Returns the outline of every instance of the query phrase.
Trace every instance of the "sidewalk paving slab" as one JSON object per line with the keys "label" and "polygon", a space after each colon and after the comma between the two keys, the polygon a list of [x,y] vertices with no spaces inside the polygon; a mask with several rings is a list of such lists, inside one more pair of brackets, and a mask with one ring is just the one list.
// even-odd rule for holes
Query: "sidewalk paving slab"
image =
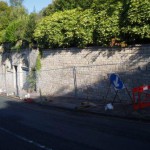
{"label": "sidewalk paving slab", "polygon": [[[35,103],[39,104],[44,106],[44,105],[48,106],[53,107],[75,111],[90,113],[104,116],[115,117],[129,119],[144,121],[146,121],[150,122],[150,108],[146,108],[141,110],[135,111],[134,112],[133,108],[131,104],[124,104],[124,106],[121,102],[121,104],[117,103],[113,105],[115,107],[111,110],[105,110],[105,108],[106,104],[98,102],[97,100],[97,104],[95,101],[91,102],[86,100],[80,99],[68,98],[64,98],[58,97],[60,98],[55,98],[48,101],[41,101],[38,99],[33,99],[32,103]],[[32,101],[28,102],[24,100],[20,100],[19,98],[10,96],[12,97],[10,98],[14,98],[18,100],[18,101],[22,101],[27,103],[31,103],[31,102]],[[1,96],[6,96],[4,95],[3,95]]]}
{"label": "sidewalk paving slab", "polygon": [[[134,111],[132,105],[130,104],[114,104],[114,109],[112,110],[105,110],[105,105],[107,105],[103,103],[103,104],[97,102],[97,103],[90,102],[82,99],[64,98],[57,98],[53,100],[42,104],[47,105],[49,105],[48,106],[71,110],[83,112],[96,114],[106,116],[117,117],[121,118],[137,120],[146,121],[150,121],[150,108],[146,108],[142,110],[136,111]],[[83,105],[83,102],[85,102],[85,105]],[[89,102],[89,106],[88,104]]]}

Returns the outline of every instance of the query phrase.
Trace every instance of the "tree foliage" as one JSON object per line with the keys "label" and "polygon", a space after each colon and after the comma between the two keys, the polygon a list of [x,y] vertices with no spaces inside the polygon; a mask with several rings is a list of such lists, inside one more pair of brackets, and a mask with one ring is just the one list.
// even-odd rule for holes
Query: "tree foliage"
{"label": "tree foliage", "polygon": [[122,9],[122,3],[119,1],[115,1],[114,3],[110,3],[110,1],[107,1],[107,3],[103,3],[106,5],[102,6],[99,5],[93,6],[96,10],[95,9],[96,15],[96,30],[94,32],[94,36],[95,40],[94,40],[96,45],[108,45],[108,42],[109,44],[111,38],[119,38],[120,36],[120,30],[119,23],[120,18],[119,14],[121,13]]}
{"label": "tree foliage", "polygon": [[24,19],[28,17],[28,14],[26,9],[22,6],[18,7],[11,7],[11,12],[10,17],[12,22],[13,21],[19,19]]}
{"label": "tree foliage", "polygon": [[0,4],[0,30],[2,30],[7,27],[8,23],[9,24],[10,19],[9,15],[10,17],[11,10],[7,4],[7,3],[1,1]]}
{"label": "tree foliage", "polygon": [[10,25],[6,28],[4,40],[7,42],[9,42],[13,43],[18,41],[19,40],[23,39],[24,37],[25,30],[26,24],[25,26],[26,22],[25,20],[16,20],[12,22],[11,21]]}
{"label": "tree foliage", "polygon": [[73,10],[68,10],[55,13],[51,16],[45,17],[38,25],[35,31],[34,37],[37,39],[39,43],[52,47],[65,47],[76,46],[83,47],[89,44],[93,44],[93,33],[95,21],[94,19],[95,19],[93,15],[92,10],[88,10],[88,9],[82,12],[80,9],[71,9]]}
{"label": "tree foliage", "polygon": [[[7,42],[11,42],[13,43],[19,40],[27,39],[26,38],[25,33],[27,33],[26,36],[30,31],[33,35],[33,26],[32,28],[30,27],[34,25],[34,29],[35,28],[35,24],[31,18],[29,14],[28,16],[27,10],[22,6],[22,2],[24,1],[19,1],[15,0],[10,2],[15,3],[17,3],[8,7],[8,4],[4,2],[0,2],[0,43]],[[33,36],[30,34],[28,38],[30,38],[30,40]],[[28,20],[32,20],[32,22],[28,22]],[[27,28],[31,30],[26,30]],[[32,25],[29,25],[30,24]],[[26,31],[28,32],[25,32]]]}
{"label": "tree foliage", "polygon": [[[56,13],[51,16],[46,17],[42,19],[42,21],[38,24],[34,35],[35,37],[41,45],[49,46],[54,47],[60,47],[69,43],[73,40],[73,32],[75,25],[76,27],[77,21],[76,17],[77,19],[76,11],[74,10],[70,10],[72,11],[58,12]],[[67,40],[65,43],[65,39],[69,39],[68,43]]]}
{"label": "tree foliage", "polygon": [[7,4],[7,3],[1,1],[0,4],[0,43],[4,42],[3,41],[3,39],[6,27],[8,26],[10,21],[10,16],[9,18],[11,11],[11,10]]}
{"label": "tree foliage", "polygon": [[94,1],[95,0],[54,0],[52,4],[51,4],[45,9],[44,9],[42,13],[43,13],[43,16],[48,16],[56,12],[61,11],[69,10],[77,8],[82,8],[83,10],[91,8],[92,4]]}
{"label": "tree foliage", "polygon": [[24,0],[9,0],[11,6],[15,7],[22,6],[22,4]]}
{"label": "tree foliage", "polygon": [[105,4],[106,8],[102,6],[97,6],[91,5],[92,8],[83,10],[82,8],[72,9],[63,11],[59,11],[47,17],[45,17],[37,27],[35,31],[35,37],[39,42],[40,43],[44,43],[44,40],[47,46],[56,47],[67,47],[74,46],[83,47],[91,45],[107,45],[109,44],[112,37],[119,37],[120,35],[119,21],[120,17],[119,14],[121,13],[122,9],[122,2],[118,1],[113,3],[108,2]]}
{"label": "tree foliage", "polygon": [[125,19],[122,19],[122,31],[128,39],[125,40],[131,41],[135,40],[150,39],[150,1],[148,0],[128,0],[124,1],[124,9],[121,17]]}
{"label": "tree foliage", "polygon": [[28,17],[26,21],[26,25],[24,39],[28,41],[28,42],[32,42],[34,40],[33,33],[34,35],[34,31],[36,27],[36,25],[39,19],[38,15],[35,13],[31,13]]}
{"label": "tree foliage", "polygon": [[113,38],[118,39],[122,42],[123,41],[127,42],[131,44],[136,43],[141,43],[150,42],[150,0],[85,0],[55,0],[38,14],[34,13],[28,14],[26,9],[22,6],[23,0],[10,0],[10,7],[7,3],[0,1],[0,43],[5,42],[15,42],[18,40],[22,40],[24,39],[30,42],[37,41],[41,47],[47,47],[45,48],[54,47],[71,47],[73,46],[82,47],[94,45],[104,45],[108,46]]}

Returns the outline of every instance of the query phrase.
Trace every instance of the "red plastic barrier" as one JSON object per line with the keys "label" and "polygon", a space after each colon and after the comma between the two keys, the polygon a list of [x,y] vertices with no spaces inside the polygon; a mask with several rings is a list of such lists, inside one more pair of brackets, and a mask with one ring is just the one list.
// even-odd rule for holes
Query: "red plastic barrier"
{"label": "red plastic barrier", "polygon": [[150,101],[147,100],[150,100],[150,90],[149,92],[150,88],[150,85],[145,85],[147,86],[143,86],[137,87],[132,89],[133,103],[133,109],[135,110],[142,109],[146,107],[150,107]]}

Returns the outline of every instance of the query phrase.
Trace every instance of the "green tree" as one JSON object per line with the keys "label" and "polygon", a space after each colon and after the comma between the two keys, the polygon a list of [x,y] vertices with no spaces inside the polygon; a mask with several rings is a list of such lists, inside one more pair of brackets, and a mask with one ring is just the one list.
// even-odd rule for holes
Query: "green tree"
{"label": "green tree", "polygon": [[9,0],[11,6],[15,7],[22,6],[22,4],[24,0]]}
{"label": "green tree", "polygon": [[24,35],[26,26],[26,20],[16,20],[12,22],[11,22],[7,28],[6,29],[4,40],[7,42],[15,43],[16,42],[19,40],[23,40],[24,39]]}
{"label": "green tree", "polygon": [[26,9],[22,6],[18,7],[11,7],[11,12],[10,17],[12,21],[19,19],[24,19],[28,17],[28,14]]}
{"label": "green tree", "polygon": [[[95,7],[93,4],[93,8],[96,15],[96,28],[94,32],[94,37],[95,45],[109,45],[110,42],[112,38],[120,38],[120,14],[122,11],[122,2],[119,0],[117,1],[109,0],[105,2],[103,3],[105,4],[98,5],[98,3],[94,3],[97,5]],[[101,1],[96,1],[99,2],[104,0],[99,0]]]}
{"label": "green tree", "polygon": [[27,25],[26,26],[24,38],[29,42],[32,42],[34,39],[33,34],[37,24],[37,21],[41,18],[37,15],[39,14],[33,13],[31,13],[28,17],[27,21]]}
{"label": "green tree", "polygon": [[88,45],[93,45],[94,41],[92,40],[94,39],[93,35],[94,35],[93,33],[95,29],[96,25],[96,17],[93,12],[93,10],[89,9],[84,10],[86,11],[80,11],[79,15],[77,17],[77,24],[75,28],[74,40],[76,44],[76,46],[81,47],[90,46]]}
{"label": "green tree", "polygon": [[71,9],[73,10],[69,10],[57,12],[50,16],[43,18],[43,19],[38,25],[35,31],[34,35],[40,44],[44,44],[43,43],[48,47],[69,47],[73,46],[84,47],[90,44],[93,44],[93,32],[95,25],[95,21],[94,16],[92,12],[92,10],[88,9],[84,11],[82,11],[79,9]]}
{"label": "green tree", "polygon": [[122,14],[122,19],[121,17],[122,22],[121,26],[122,36],[123,34],[125,39],[126,37],[126,40],[132,43],[133,43],[133,40],[136,43],[141,41],[144,42],[144,40],[148,39],[149,41],[150,37],[150,1],[148,0],[124,0],[124,8]]}
{"label": "green tree", "polygon": [[52,4],[48,5],[48,7],[47,7],[42,11],[43,15],[44,16],[48,16],[56,12],[60,11],[69,10],[77,8],[81,8],[85,10],[86,9],[87,9],[91,8],[92,4],[94,1],[95,0],[54,0]]}
{"label": "green tree", "polygon": [[[75,16],[76,12],[75,10],[69,10],[71,11],[59,12],[55,13],[51,16],[46,17],[42,19],[35,30],[34,36],[35,38],[41,46],[52,47],[62,47],[63,45],[67,45],[69,46],[73,39],[73,32],[75,25],[76,27],[77,22],[76,15]],[[64,39],[69,39],[69,41],[68,41]]]}
{"label": "green tree", "polygon": [[42,15],[43,16],[48,16],[54,13],[55,11],[52,4],[50,4],[45,8],[40,11],[40,12]]}
{"label": "green tree", "polygon": [[[27,17],[27,12],[25,8],[21,5],[17,4],[12,6],[8,6],[8,4],[4,2],[0,2],[0,43],[7,42],[14,42],[20,39],[23,39],[24,31],[26,23]],[[19,3],[19,1],[11,1],[14,2]],[[20,2],[22,2],[21,0]]]}
{"label": "green tree", "polygon": [[9,25],[10,21],[10,17],[11,9],[7,4],[7,3],[0,1],[0,43],[4,42],[3,41],[3,39],[6,27]]}

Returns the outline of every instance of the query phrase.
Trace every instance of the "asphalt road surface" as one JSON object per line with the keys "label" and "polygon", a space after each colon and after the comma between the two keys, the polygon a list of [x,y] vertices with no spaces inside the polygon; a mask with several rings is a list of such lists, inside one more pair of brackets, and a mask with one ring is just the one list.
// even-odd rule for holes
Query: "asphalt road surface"
{"label": "asphalt road surface", "polygon": [[4,97],[0,97],[0,150],[135,150],[150,150],[150,122],[143,123],[145,122],[127,120],[115,118],[104,117],[92,114],[82,113],[75,111],[71,111],[50,107],[34,104],[22,103],[19,99],[19,101]]}

